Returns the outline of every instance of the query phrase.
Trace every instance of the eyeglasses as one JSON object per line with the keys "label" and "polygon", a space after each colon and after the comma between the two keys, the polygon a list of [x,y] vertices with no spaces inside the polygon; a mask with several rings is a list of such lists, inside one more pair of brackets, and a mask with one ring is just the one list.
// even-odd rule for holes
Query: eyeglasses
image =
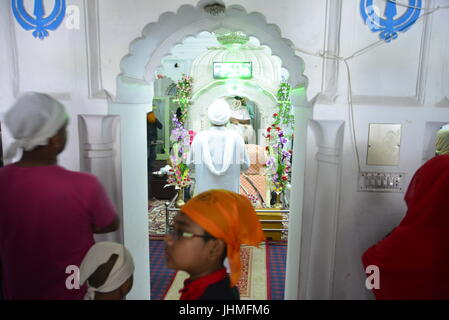
{"label": "eyeglasses", "polygon": [[175,229],[174,226],[169,226],[169,228],[167,234],[168,235],[175,241],[177,241],[182,238],[188,238],[199,237],[207,239],[216,239],[212,236],[208,235],[200,235],[189,232],[184,231]]}

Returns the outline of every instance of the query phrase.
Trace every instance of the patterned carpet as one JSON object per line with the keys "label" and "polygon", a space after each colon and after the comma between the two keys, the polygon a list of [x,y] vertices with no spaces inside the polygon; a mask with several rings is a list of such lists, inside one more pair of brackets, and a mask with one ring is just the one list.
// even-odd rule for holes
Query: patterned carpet
{"label": "patterned carpet", "polygon": [[165,254],[164,252],[165,244],[161,236],[150,236],[150,268],[151,290],[151,299],[156,300],[160,300],[163,298],[171,283],[175,274],[175,271],[166,267],[165,260]]}
{"label": "patterned carpet", "polygon": [[166,200],[156,200],[150,202],[148,213],[149,223],[149,235],[165,235],[165,204]]}
{"label": "patterned carpet", "polygon": [[270,241],[266,243],[267,247],[267,265],[269,269],[267,274],[268,280],[268,300],[284,300],[284,291],[285,279],[286,265],[287,245],[287,241]]}

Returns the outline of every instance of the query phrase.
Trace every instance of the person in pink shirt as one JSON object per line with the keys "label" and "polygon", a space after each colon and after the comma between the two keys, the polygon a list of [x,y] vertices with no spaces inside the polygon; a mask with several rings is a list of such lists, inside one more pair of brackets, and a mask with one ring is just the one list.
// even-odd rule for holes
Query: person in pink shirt
{"label": "person in pink shirt", "polygon": [[47,299],[83,299],[86,293],[86,286],[78,286],[69,280],[74,266],[79,267],[85,255],[95,242],[92,234],[113,232],[119,228],[119,220],[115,209],[98,179],[91,174],[71,171],[65,169],[57,164],[57,157],[64,149],[67,138],[66,128],[68,123],[68,118],[63,105],[49,96],[41,93],[26,93],[18,99],[5,116],[5,123],[16,141],[10,148],[6,155],[6,159],[13,157],[19,149],[23,150],[21,159],[0,169],[0,253],[3,293],[5,299],[24,299],[28,300]]}

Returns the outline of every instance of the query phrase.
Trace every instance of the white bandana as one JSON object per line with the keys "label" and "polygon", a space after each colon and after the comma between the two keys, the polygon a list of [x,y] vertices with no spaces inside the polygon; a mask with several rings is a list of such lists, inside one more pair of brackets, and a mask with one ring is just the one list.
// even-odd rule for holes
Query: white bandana
{"label": "white bandana", "polygon": [[[86,300],[93,300],[95,296],[95,292],[107,293],[116,290],[122,285],[133,275],[134,269],[134,264],[133,259],[130,253],[122,244],[111,242],[99,242],[90,248],[83,260],[80,267],[80,283],[83,284],[87,281],[88,291],[85,297]],[[109,274],[107,279],[104,284],[97,288],[91,287],[87,280],[97,269],[101,265],[107,262],[113,254],[118,255],[118,258]]]}
{"label": "white bandana", "polygon": [[61,128],[68,119],[64,106],[59,102],[53,98],[45,94],[33,92],[27,92],[19,98],[5,115],[5,123],[16,141],[10,146],[5,156],[5,160],[11,160],[20,148],[26,151],[34,150],[34,147],[47,145],[49,138],[53,137]]}

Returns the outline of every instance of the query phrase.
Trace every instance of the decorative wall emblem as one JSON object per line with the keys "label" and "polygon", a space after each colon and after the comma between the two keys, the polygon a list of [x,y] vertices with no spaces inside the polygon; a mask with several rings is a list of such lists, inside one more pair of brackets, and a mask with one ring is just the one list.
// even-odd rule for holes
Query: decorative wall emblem
{"label": "decorative wall emblem", "polygon": [[33,30],[33,36],[42,40],[50,34],[47,30],[55,30],[62,22],[65,16],[66,10],[66,4],[65,0],[54,0],[54,6],[52,12],[47,16],[45,16],[45,12],[43,4],[43,0],[34,0],[34,16],[30,16],[24,7],[23,0],[12,0],[12,11],[18,23],[26,30]]}
{"label": "decorative wall emblem", "polygon": [[213,16],[217,16],[224,15],[225,13],[226,8],[223,4],[219,3],[215,3],[211,4],[204,6],[204,10],[208,13]]}
{"label": "decorative wall emblem", "polygon": [[361,14],[364,21],[373,32],[380,32],[379,38],[387,42],[396,39],[398,36],[397,32],[405,32],[415,23],[419,16],[422,8],[422,0],[408,0],[408,6],[402,16],[395,19],[397,12],[396,2],[392,0],[387,0],[384,17],[380,17],[376,11],[380,12],[379,8],[373,5],[373,0],[361,0],[360,7]]}

